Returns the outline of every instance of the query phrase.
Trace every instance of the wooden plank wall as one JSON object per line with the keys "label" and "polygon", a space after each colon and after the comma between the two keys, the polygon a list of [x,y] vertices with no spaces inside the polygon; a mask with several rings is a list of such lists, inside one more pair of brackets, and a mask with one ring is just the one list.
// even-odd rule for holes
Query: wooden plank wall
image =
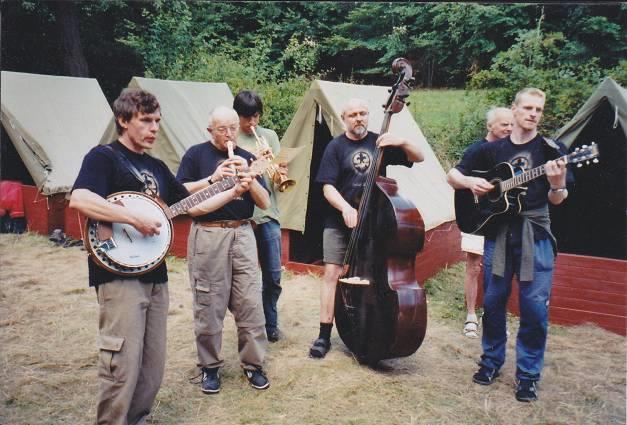
{"label": "wooden plank wall", "polygon": [[[559,253],[557,259],[555,267],[549,313],[549,321],[554,324],[571,325],[590,323],[595,324],[612,332],[622,335],[627,335],[627,261]],[[518,316],[520,312],[519,307],[518,283],[515,279],[512,286],[512,292],[508,305],[508,310]],[[482,285],[480,285],[477,305],[482,306]]]}

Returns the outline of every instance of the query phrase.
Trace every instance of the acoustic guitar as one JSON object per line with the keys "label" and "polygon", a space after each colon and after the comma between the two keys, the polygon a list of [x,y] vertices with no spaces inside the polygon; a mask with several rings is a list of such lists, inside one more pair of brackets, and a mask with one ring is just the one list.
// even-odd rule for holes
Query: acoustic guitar
{"label": "acoustic guitar", "polygon": [[[472,170],[471,176],[483,178],[494,185],[494,189],[482,196],[475,196],[470,189],[457,189],[454,196],[456,219],[459,228],[462,232],[483,235],[489,229],[501,223],[509,217],[520,213],[522,206],[522,197],[526,194],[524,184],[545,174],[545,164],[535,168],[525,171],[504,161],[487,171]],[[590,146],[584,145],[571,153],[560,158],[568,165],[575,164],[580,168],[584,163],[598,162],[598,147],[593,141]]]}

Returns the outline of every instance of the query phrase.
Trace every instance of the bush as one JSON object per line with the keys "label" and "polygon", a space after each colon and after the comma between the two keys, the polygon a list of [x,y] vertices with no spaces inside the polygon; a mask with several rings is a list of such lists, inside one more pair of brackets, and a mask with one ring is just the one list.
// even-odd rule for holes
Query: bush
{"label": "bush", "polygon": [[485,112],[492,106],[510,106],[518,91],[526,87],[537,87],[544,91],[547,96],[544,115],[538,131],[549,136],[571,119],[578,109],[590,95],[606,74],[614,73],[618,78],[625,78],[627,66],[624,61],[610,72],[601,69],[596,58],[577,64],[567,61],[561,56],[563,51],[568,49],[569,43],[561,33],[544,34],[538,29],[520,33],[515,44],[509,49],[496,55],[489,70],[479,71],[472,76],[467,88],[469,89],[467,108],[461,115],[459,122],[459,137],[450,144],[448,153],[458,159],[466,147],[485,133]]}

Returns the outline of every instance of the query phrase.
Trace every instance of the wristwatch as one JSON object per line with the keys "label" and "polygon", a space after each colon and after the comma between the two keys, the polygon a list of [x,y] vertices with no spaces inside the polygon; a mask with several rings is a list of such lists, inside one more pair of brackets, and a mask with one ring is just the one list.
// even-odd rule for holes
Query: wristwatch
{"label": "wristwatch", "polygon": [[558,193],[567,192],[567,188],[566,187],[562,187],[560,188],[550,188],[550,192]]}

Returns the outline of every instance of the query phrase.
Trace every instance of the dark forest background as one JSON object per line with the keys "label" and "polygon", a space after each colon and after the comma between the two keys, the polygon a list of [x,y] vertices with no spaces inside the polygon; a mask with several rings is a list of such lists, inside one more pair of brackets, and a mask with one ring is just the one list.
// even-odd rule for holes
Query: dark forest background
{"label": "dark forest background", "polygon": [[523,86],[532,85],[542,88],[550,96],[544,125],[554,130],[569,118],[604,77],[610,75],[624,85],[627,80],[625,29],[627,5],[623,3],[571,4],[422,3],[338,2],[197,2],[177,0],[139,1],[12,1],[2,0],[1,68],[10,71],[97,78],[109,102],[113,100],[133,76],[204,81],[225,81],[234,93],[243,88],[255,89],[261,93],[269,106],[264,122],[282,135],[311,80],[317,78],[340,81],[389,85],[391,60],[400,56],[409,58],[416,72],[416,87],[421,88],[454,88],[467,90],[469,109],[460,115],[458,145],[450,152],[456,153],[474,138],[483,118],[478,112],[484,104],[509,104],[514,93]]}

